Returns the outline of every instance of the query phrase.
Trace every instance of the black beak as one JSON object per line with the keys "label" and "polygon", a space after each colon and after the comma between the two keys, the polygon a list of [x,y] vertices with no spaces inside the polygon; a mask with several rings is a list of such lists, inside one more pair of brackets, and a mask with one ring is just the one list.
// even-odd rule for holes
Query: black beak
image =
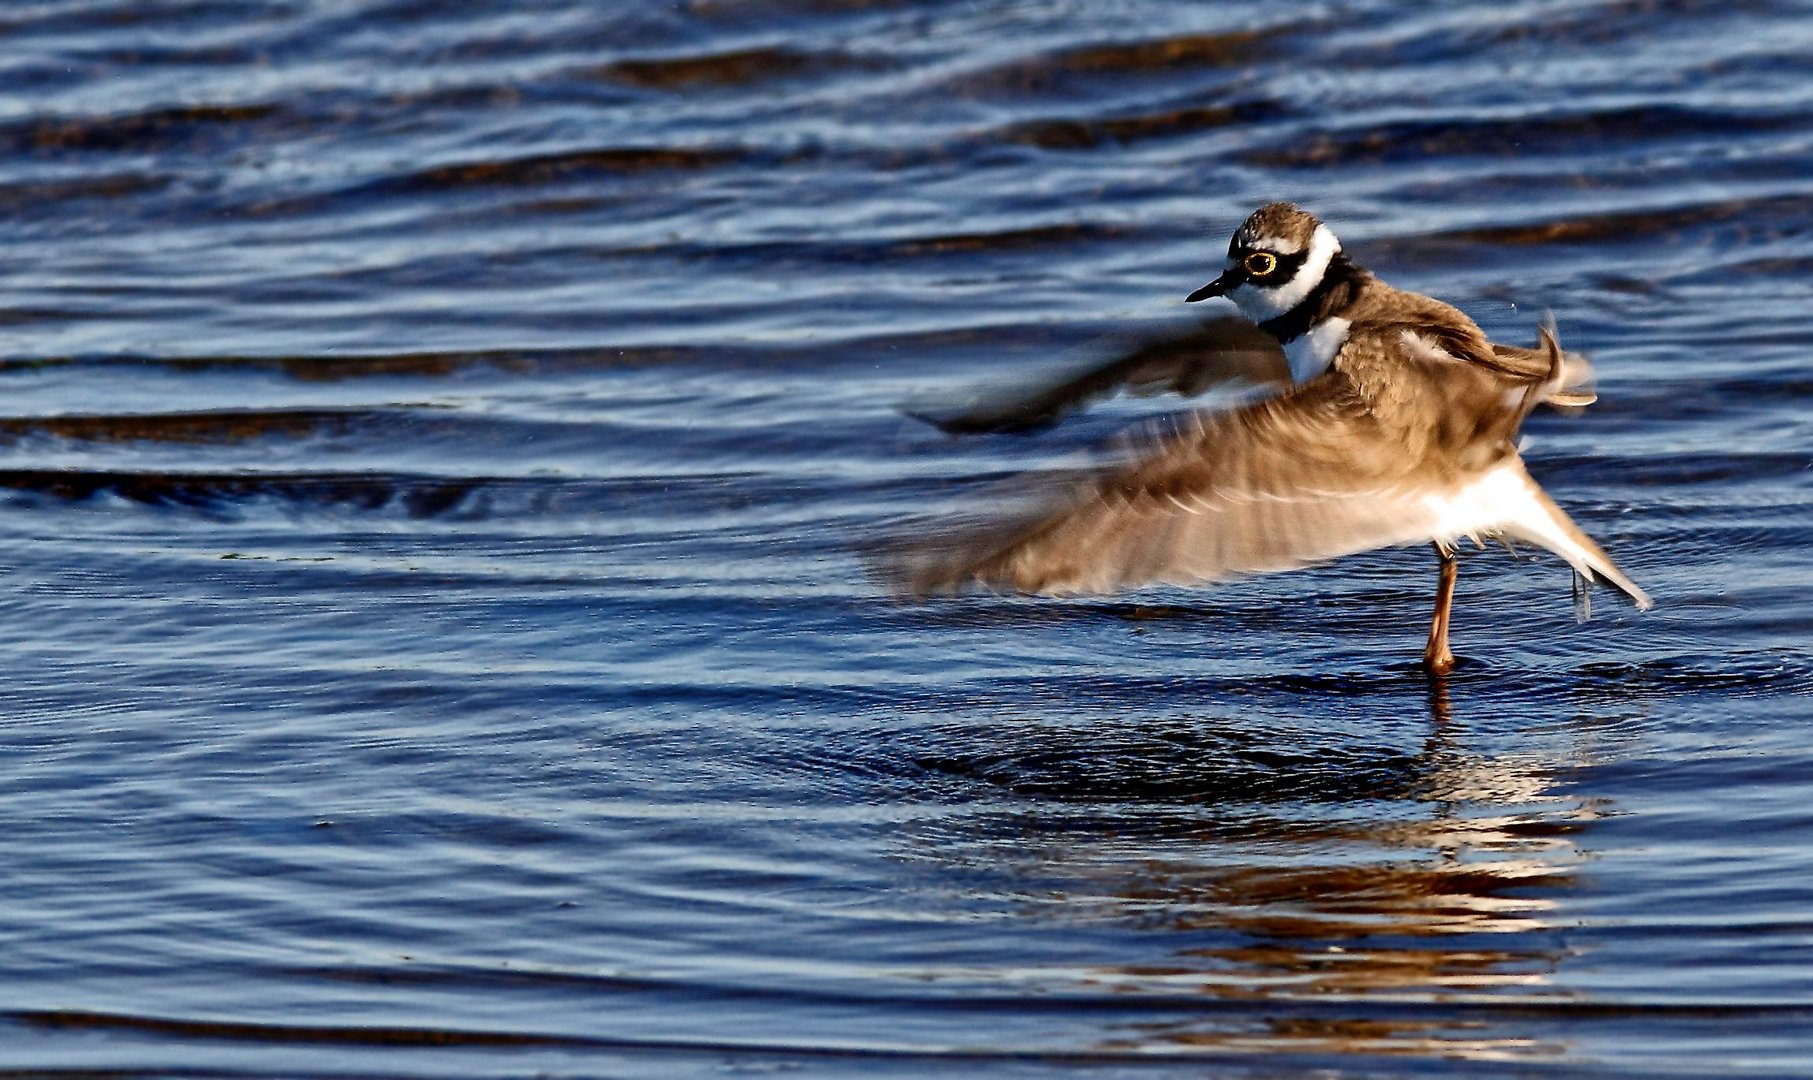
{"label": "black beak", "polygon": [[1186,297],[1186,302],[1194,303],[1205,299],[1224,295],[1230,290],[1239,284],[1238,276],[1234,270],[1228,270],[1214,280],[1200,288]]}

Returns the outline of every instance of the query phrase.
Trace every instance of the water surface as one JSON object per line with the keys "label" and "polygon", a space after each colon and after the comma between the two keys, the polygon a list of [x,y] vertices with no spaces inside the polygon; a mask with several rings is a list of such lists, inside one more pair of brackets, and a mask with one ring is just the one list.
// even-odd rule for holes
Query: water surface
{"label": "water surface", "polygon": [[[0,788],[0,1063],[38,1075],[450,1077],[987,1072],[1003,1075],[1797,1075],[1813,1067],[1813,812],[1809,304],[1813,299],[1813,23],[1796,4],[1524,2],[1418,11],[1400,5],[708,0],[666,5],[66,0],[0,11],[0,346],[5,785]],[[1489,551],[1464,559],[1454,640],[1463,665],[1438,695],[1416,667],[1435,574],[1426,550],[1375,553],[1286,577],[1092,600],[896,602],[864,572],[862,543],[916,514],[973,509],[1008,475],[1073,463],[1167,400],[1115,401],[1038,438],[945,438],[900,411],[1049,368],[1106,335],[1174,319],[1253,205],[1295,198],[1333,222],[1362,263],[1462,305],[1496,338],[1529,342],[1543,312],[1599,364],[1601,401],[1584,416],[1531,421],[1531,469],[1660,604],[1641,616],[1608,595],[1577,625],[1559,562]]]}

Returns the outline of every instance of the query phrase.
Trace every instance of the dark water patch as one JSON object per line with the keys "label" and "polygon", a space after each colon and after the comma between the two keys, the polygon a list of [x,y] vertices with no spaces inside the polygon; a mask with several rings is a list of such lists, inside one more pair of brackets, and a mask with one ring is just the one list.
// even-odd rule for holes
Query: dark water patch
{"label": "dark water patch", "polygon": [[1248,64],[1267,55],[1265,46],[1294,27],[1278,26],[1226,33],[1190,35],[1089,46],[1064,51],[1039,66],[1044,69],[1073,73],[1121,72],[1138,74],[1182,68],[1219,67]]}
{"label": "dark water patch", "polygon": [[449,478],[402,474],[248,473],[185,473],[93,470],[0,469],[0,489],[79,502],[107,495],[154,507],[176,507],[223,512],[231,506],[260,498],[298,505],[322,507],[337,506],[372,512],[396,508],[414,519],[458,513],[481,495],[513,488],[544,487],[549,483],[496,477]]}
{"label": "dark water patch", "polygon": [[[1724,284],[1747,278],[1758,279],[1760,283],[1772,284],[1813,275],[1813,257],[1760,257],[1746,246],[1736,246],[1725,258],[1696,269],[1689,269],[1670,274],[1665,280],[1667,286],[1674,287],[1696,284]],[[1651,286],[1660,292],[1661,282]]]}
{"label": "dark water patch", "polygon": [[[1570,49],[1627,44],[1632,36],[1653,29],[1660,9],[1654,0],[1596,0],[1573,9],[1558,9],[1544,12],[1540,17],[1489,23],[1467,29],[1459,38],[1471,46],[1487,48],[1541,45]],[[1784,10],[1772,2],[1726,4],[1710,0],[1687,0],[1668,4],[1668,19],[1680,26],[1679,33],[1694,34],[1694,23],[1704,23],[1735,16],[1766,17]]]}
{"label": "dark water patch", "polygon": [[1042,56],[1014,61],[961,76],[944,85],[949,92],[967,96],[983,97],[1004,94],[1074,93],[1083,79],[1106,76],[1147,76],[1170,72],[1225,69],[1251,66],[1268,56],[1272,43],[1288,30],[1282,27],[1138,40],[1060,50]]}
{"label": "dark water patch", "polygon": [[1092,149],[1105,144],[1125,144],[1150,139],[1175,137],[1228,127],[1276,120],[1286,114],[1284,104],[1275,100],[1255,99],[1220,105],[1182,107],[1142,115],[1101,118],[1053,118],[1019,122],[987,133],[989,141],[1035,146],[1045,149],[1064,150]]}
{"label": "dark water patch", "polygon": [[[234,355],[166,356],[121,354],[0,359],[0,375],[68,367],[97,369],[143,367],[163,368],[200,375],[232,370],[277,372],[299,381],[330,383],[355,380],[392,378],[437,379],[486,370],[512,375],[554,374],[694,364],[733,369],[764,364],[769,356],[785,357],[793,350],[732,344],[720,346],[658,345],[507,349],[364,354],[347,352],[298,355]],[[68,317],[46,312],[43,318]]]}
{"label": "dark water patch", "polygon": [[1296,133],[1277,146],[1241,153],[1240,159],[1250,165],[1286,168],[1317,168],[1404,163],[1420,160],[1467,157],[1510,157],[1600,150],[1606,142],[1624,143],[1747,134],[1759,135],[1804,130],[1809,123],[1804,113],[1769,115],[1718,112],[1675,106],[1647,106],[1622,109],[1538,117],[1521,116],[1499,120],[1449,119],[1392,124],[1357,133],[1340,132]]}
{"label": "dark water patch", "polygon": [[166,152],[214,145],[224,130],[242,134],[245,129],[273,119],[295,121],[287,106],[270,103],[235,105],[195,105],[108,116],[43,118],[0,125],[0,145],[18,154],[45,154],[57,152]]}
{"label": "dark water patch", "polygon": [[344,97],[338,107],[345,116],[364,116],[374,120],[381,118],[392,124],[399,124],[443,111],[479,114],[504,113],[524,106],[531,97],[539,93],[552,95],[556,91],[542,87],[539,83],[528,85],[515,81],[500,83],[487,81],[474,84],[436,85],[406,89],[380,95],[362,94]]}
{"label": "dark water patch", "polygon": [[[57,180],[36,180],[0,184],[0,208],[23,217],[67,209],[61,204],[90,200],[115,200],[167,191],[176,181],[176,177],[164,174],[124,173],[94,177],[75,177]],[[0,311],[0,319],[8,313]]]}
{"label": "dark water patch", "polygon": [[1022,726],[1007,722],[990,728],[983,743],[1008,743],[1008,750],[995,745],[965,753],[948,751],[914,758],[920,768],[947,776],[976,780],[1022,796],[1077,802],[1188,803],[1203,804],[1357,800],[1404,797],[1418,784],[1418,765],[1414,756],[1371,747],[1307,746],[1241,730],[1236,723],[1195,720],[1160,733],[1148,725],[1130,730],[1117,721],[1084,729],[1069,727],[1048,731],[1043,739],[1028,737]]}
{"label": "dark water patch", "polygon": [[[1561,480],[1634,485],[1677,491],[1688,486],[1777,481],[1804,476],[1813,465],[1813,452],[1731,451],[1722,453],[1700,452],[1663,453],[1645,457],[1616,458],[1545,455],[1532,465],[1537,474],[1559,484]],[[1680,408],[1684,401],[1677,397],[1673,411],[1658,402],[1654,409],[1643,409],[1640,403],[1628,403],[1626,408],[1653,417],[1660,415],[1678,419],[1690,417],[1704,410],[1698,407]]]}
{"label": "dark water patch", "polygon": [[896,240],[878,245],[852,260],[913,257],[918,256],[1042,249],[1060,245],[1090,244],[1125,238],[1132,231],[1128,227],[1101,223],[1072,222],[1064,224],[982,233],[960,233]]}
{"label": "dark water patch", "polygon": [[507,206],[489,207],[473,212],[472,216],[494,221],[501,217],[562,217],[600,212],[623,205],[625,200],[619,195],[572,194],[533,198],[513,199]]}
{"label": "dark water patch", "polygon": [[1723,56],[1710,60],[1694,69],[1694,74],[1708,80],[1727,78],[1751,81],[1776,75],[1786,76],[1796,80],[1804,79],[1813,73],[1813,57],[1802,51],[1776,49],[1773,42],[1759,42],[1760,48],[1735,57]]}
{"label": "dark water patch", "polygon": [[343,434],[386,423],[397,414],[394,410],[337,409],[240,410],[132,415],[65,415],[49,417],[0,417],[0,443],[47,435],[74,441],[105,443],[128,442],[165,442],[191,444],[237,443],[274,437],[299,437],[323,434]]}
{"label": "dark water patch", "polygon": [[759,18],[798,17],[822,18],[873,13],[889,13],[919,7],[921,0],[684,0],[683,9],[687,15],[700,19],[734,23]]}
{"label": "dark water patch", "polygon": [[[153,4],[104,1],[100,3],[79,5],[43,5],[27,13],[7,13],[0,17],[0,33],[25,37],[87,31],[103,38],[151,24],[163,29],[199,30],[208,25],[238,25],[247,13],[241,4],[216,0],[166,0]],[[288,5],[275,5],[289,14],[294,9]]]}
{"label": "dark water patch", "polygon": [[602,995],[683,993],[695,988],[677,981],[625,975],[596,974],[570,970],[520,970],[485,968],[459,968],[421,965],[389,967],[363,966],[301,966],[279,969],[278,974],[315,980],[382,986],[484,986],[500,990],[554,986],[569,986],[588,993]]}
{"label": "dark water patch", "polygon": [[[1813,403],[1813,376],[1806,368],[1798,366],[1759,371],[1734,378],[1716,378],[1703,388],[1708,395],[1729,405],[1743,405],[1760,410],[1774,406]],[[1813,263],[1806,269],[1813,274]],[[1813,453],[1808,459],[1813,462]]]}
{"label": "dark water patch", "polygon": [[1662,654],[1636,661],[1609,661],[1581,663],[1573,672],[1576,678],[1603,688],[1644,695],[1700,695],[1710,692],[1767,695],[1779,692],[1798,696],[1813,693],[1813,654],[1802,652],[1775,652],[1748,650],[1735,654]]}
{"label": "dark water patch", "polygon": [[[718,470],[691,476],[666,474],[588,479],[565,476],[438,475],[389,471],[333,472],[188,472],[140,470],[0,468],[0,490],[78,503],[104,495],[151,507],[227,515],[264,503],[297,513],[322,512],[331,509],[421,519],[447,518],[466,522],[571,514],[620,514],[639,506],[643,528],[668,517],[661,510],[681,506],[691,515],[790,504],[802,497],[798,484]],[[680,535],[690,535],[694,527],[668,518],[668,526]]]}
{"label": "dark water patch", "polygon": [[849,240],[825,239],[704,245],[676,241],[638,249],[618,249],[605,253],[611,256],[654,256],[687,264],[726,269],[828,266],[886,266],[905,259],[964,259],[971,256],[1057,249],[1126,241],[1139,235],[1138,227],[1107,223],[1075,222],[980,233],[960,233]]}
{"label": "dark water patch", "polygon": [[1725,247],[1734,247],[1804,234],[1813,218],[1813,197],[1801,195],[1772,195],[1731,199],[1666,208],[1600,214],[1527,224],[1461,229],[1432,236],[1438,240],[1524,246],[1557,243],[1636,243],[1664,236],[1672,243],[1704,243],[1705,237],[1687,230],[1701,230],[1709,226],[1734,226],[1720,238]]}
{"label": "dark water patch", "polygon": [[574,73],[579,76],[648,89],[672,92],[703,88],[739,88],[763,86],[854,71],[868,73],[890,70],[894,65],[884,57],[859,55],[845,52],[810,52],[782,46],[763,46],[712,54],[620,60]]}
{"label": "dark water patch", "polygon": [[369,192],[383,190],[407,193],[419,191],[501,186],[533,186],[598,176],[653,172],[709,170],[731,164],[756,164],[756,155],[744,149],[728,147],[615,147],[544,154],[514,159],[439,166],[379,182],[364,189]]}
{"label": "dark water patch", "polygon": [[97,1031],[134,1031],[172,1037],[258,1041],[268,1043],[336,1044],[381,1047],[424,1046],[514,1047],[519,1046],[602,1046],[601,1041],[572,1036],[543,1035],[509,1032],[493,1032],[366,1026],[341,1027],[257,1024],[214,1020],[192,1020],[61,1010],[15,1011],[8,1015],[16,1022],[40,1027]]}
{"label": "dark water patch", "polygon": [[[0,308],[0,326],[15,326],[28,327],[41,324],[65,324],[87,317],[86,313],[69,308],[31,307]],[[65,358],[45,357],[0,358],[0,373],[29,371],[62,366],[68,362]]]}

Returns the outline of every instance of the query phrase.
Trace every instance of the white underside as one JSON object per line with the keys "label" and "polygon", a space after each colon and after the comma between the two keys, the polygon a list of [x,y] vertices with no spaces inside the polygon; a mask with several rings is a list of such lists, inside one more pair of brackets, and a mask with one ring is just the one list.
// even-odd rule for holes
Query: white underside
{"label": "white underside", "polygon": [[1454,492],[1425,495],[1422,502],[1433,517],[1431,539],[1450,548],[1462,538],[1511,537],[1539,545],[1563,558],[1577,571],[1590,578],[1600,576],[1603,568],[1598,558],[1575,539],[1567,521],[1558,518],[1519,464],[1506,464],[1493,469]]}

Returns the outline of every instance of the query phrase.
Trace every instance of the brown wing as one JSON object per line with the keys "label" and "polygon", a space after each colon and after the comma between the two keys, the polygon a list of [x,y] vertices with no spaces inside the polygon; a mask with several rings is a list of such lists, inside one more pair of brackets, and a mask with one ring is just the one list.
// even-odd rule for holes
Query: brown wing
{"label": "brown wing", "polygon": [[951,592],[973,584],[1044,593],[1098,593],[1150,581],[1204,581],[1298,566],[1365,549],[1426,539],[1434,523],[1399,441],[1368,411],[1345,376],[1331,372],[1283,396],[1230,412],[1198,417],[1196,426],[1165,441],[1145,461],[1088,479],[1056,503],[1015,522],[924,541],[896,568],[900,581],[915,593]]}
{"label": "brown wing", "polygon": [[988,432],[1025,433],[1039,430],[1092,401],[1119,392],[1152,393],[1171,392],[1193,397],[1216,387],[1244,383],[1281,389],[1290,386],[1289,364],[1275,339],[1243,318],[1228,316],[1206,320],[1187,329],[1132,341],[1123,340],[1108,360],[1093,359],[1059,375],[990,395],[957,412],[944,414],[925,409],[913,414],[953,435]]}
{"label": "brown wing", "polygon": [[1552,377],[1547,337],[1553,335],[1553,321],[1547,319],[1534,349],[1489,341],[1470,318],[1453,306],[1423,294],[1403,291],[1372,279],[1359,298],[1354,323],[1369,322],[1382,326],[1393,321],[1417,332],[1440,350],[1480,367],[1491,374],[1518,383],[1543,383],[1544,390],[1535,403],[1566,409],[1583,407],[1596,401],[1593,369],[1586,357],[1576,353],[1563,353],[1560,378]]}
{"label": "brown wing", "polygon": [[1281,396],[1222,413],[1198,415],[1189,429],[1165,440],[1144,460],[1091,477],[1058,500],[1016,521],[921,542],[896,569],[900,581],[915,593],[951,592],[973,584],[1044,593],[1098,593],[1147,582],[1211,581],[1239,575],[1288,569],[1375,547],[1428,541],[1441,529],[1440,511],[1430,499],[1516,454],[1509,440],[1532,398],[1517,382],[1445,353],[1435,341],[1410,341],[1396,325],[1355,328],[1330,371]]}

